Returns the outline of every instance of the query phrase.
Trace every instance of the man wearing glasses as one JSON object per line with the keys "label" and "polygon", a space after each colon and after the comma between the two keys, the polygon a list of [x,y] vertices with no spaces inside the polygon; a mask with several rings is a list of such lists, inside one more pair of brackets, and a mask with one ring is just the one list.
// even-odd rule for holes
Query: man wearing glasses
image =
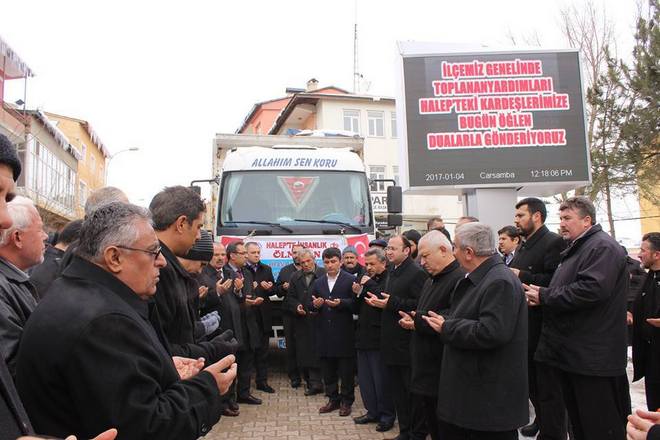
{"label": "man wearing glasses", "polygon": [[206,434],[221,417],[221,394],[226,392],[236,373],[235,358],[230,355],[204,369],[199,360],[172,358],[159,332],[148,322],[149,300],[155,295],[160,272],[166,264],[146,210],[137,206],[115,202],[99,207],[83,224],[79,245],[71,262],[32,315],[24,330],[18,355],[16,384],[36,432],[63,438],[71,432],[80,438],[89,438],[109,428],[116,428],[122,437],[139,439],[158,438],[196,439]]}

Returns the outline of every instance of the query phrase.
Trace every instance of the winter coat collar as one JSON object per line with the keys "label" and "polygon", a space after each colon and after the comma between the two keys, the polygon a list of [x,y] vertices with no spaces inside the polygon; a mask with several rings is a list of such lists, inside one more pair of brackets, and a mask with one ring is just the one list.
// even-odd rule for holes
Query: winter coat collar
{"label": "winter coat collar", "polygon": [[544,225],[543,225],[528,239],[527,239],[522,243],[521,247],[528,248],[529,248],[533,247],[536,243],[540,241],[542,237],[546,235],[549,231],[549,229]]}
{"label": "winter coat collar", "polygon": [[145,319],[149,317],[148,301],[143,300],[129,287],[116,277],[100,267],[78,256],[73,256],[71,262],[64,270],[62,274],[63,278],[77,279],[95,283],[110,290],[118,296],[136,311],[139,315]]}
{"label": "winter coat collar", "polygon": [[14,281],[18,283],[24,283],[29,281],[29,277],[26,273],[19,269],[13,264],[5,259],[0,257],[0,273],[10,280]]}
{"label": "winter coat collar", "polygon": [[486,260],[473,271],[468,274],[467,279],[471,281],[475,286],[479,284],[489,271],[495,266],[499,264],[504,264],[501,258],[498,254],[494,254]]}
{"label": "winter coat collar", "polygon": [[600,224],[595,224],[583,234],[577,238],[560,254],[562,258],[565,258],[572,253],[584,243],[584,242],[597,233],[602,231],[602,228]]}
{"label": "winter coat collar", "polygon": [[449,264],[441,271],[433,276],[432,275],[432,279],[434,282],[441,279],[447,274],[452,272],[460,267],[460,265],[456,259]]}

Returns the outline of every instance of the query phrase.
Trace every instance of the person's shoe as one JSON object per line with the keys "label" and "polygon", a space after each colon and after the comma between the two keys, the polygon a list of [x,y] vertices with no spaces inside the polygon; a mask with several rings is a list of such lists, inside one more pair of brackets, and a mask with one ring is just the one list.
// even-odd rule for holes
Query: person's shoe
{"label": "person's shoe", "polygon": [[362,424],[377,423],[377,418],[373,417],[368,414],[364,414],[364,415],[353,418],[354,423],[357,424]]}
{"label": "person's shoe", "polygon": [[291,387],[295,389],[295,388],[299,388],[301,385],[301,380],[299,379],[297,380],[293,379],[295,380],[291,380]]}
{"label": "person's shoe", "polygon": [[387,423],[379,422],[376,427],[376,431],[379,432],[386,432],[392,429],[394,424],[392,423],[394,422]]}
{"label": "person's shoe", "polygon": [[324,393],[322,392],[324,391],[320,388],[307,388],[304,393],[305,396],[311,396]]}
{"label": "person's shoe", "polygon": [[233,411],[238,412],[240,408],[239,406],[236,402],[232,401],[228,403],[227,407]]}
{"label": "person's shoe", "polygon": [[319,413],[322,414],[331,412],[336,410],[340,408],[340,402],[336,401],[333,401],[329,400],[327,404],[319,408]]}
{"label": "person's shoe", "polygon": [[539,427],[535,420],[534,422],[520,428],[520,432],[523,436],[528,437],[534,437],[539,431]]}
{"label": "person's shoe", "polygon": [[339,416],[344,417],[348,416],[351,414],[352,410],[351,406],[347,404],[342,404],[340,405]]}
{"label": "person's shoe", "polygon": [[231,408],[228,407],[223,410],[222,415],[228,417],[235,417],[239,416],[240,412],[241,411],[231,409]]}
{"label": "person's shoe", "polygon": [[245,397],[238,397],[237,400],[238,403],[243,403],[251,405],[258,405],[262,404],[262,400],[258,398],[251,395],[249,395]]}
{"label": "person's shoe", "polygon": [[274,389],[266,383],[261,383],[263,384],[257,384],[256,389],[267,393],[271,394],[275,393],[275,389]]}

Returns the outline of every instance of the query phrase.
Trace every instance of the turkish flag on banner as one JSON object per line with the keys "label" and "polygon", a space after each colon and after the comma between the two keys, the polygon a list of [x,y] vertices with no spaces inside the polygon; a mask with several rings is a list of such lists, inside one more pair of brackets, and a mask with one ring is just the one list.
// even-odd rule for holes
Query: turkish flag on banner
{"label": "turkish flag on banner", "polygon": [[226,246],[233,242],[240,241],[244,240],[243,239],[242,237],[234,236],[221,236],[220,238],[220,242],[226,249]]}
{"label": "turkish flag on banner", "polygon": [[365,260],[364,255],[368,249],[368,244],[369,242],[367,233],[361,235],[351,236],[346,238],[347,245],[355,247],[358,253],[358,262],[363,265]]}

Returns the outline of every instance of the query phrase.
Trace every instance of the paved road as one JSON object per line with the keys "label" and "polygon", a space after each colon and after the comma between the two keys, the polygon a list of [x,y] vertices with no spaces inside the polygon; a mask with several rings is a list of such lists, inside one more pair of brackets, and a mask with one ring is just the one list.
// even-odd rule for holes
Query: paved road
{"label": "paved road", "polygon": [[[322,415],[318,414],[318,408],[326,402],[325,396],[304,397],[303,388],[291,389],[285,373],[282,353],[275,351],[271,357],[274,366],[270,375],[270,383],[276,390],[276,394],[270,394],[254,391],[255,395],[263,399],[264,403],[258,406],[241,405],[241,415],[234,418],[224,417],[205,438],[210,440],[229,439],[246,439],[259,440],[282,439],[336,440],[373,439],[394,438],[398,432],[396,427],[384,435],[373,430],[375,425],[354,425],[352,417],[364,413],[358,387],[356,390],[356,401],[353,407],[353,414],[349,417],[339,417],[337,412]],[[631,395],[633,408],[645,408],[643,381],[631,385]],[[629,363],[629,377],[633,373]]]}

